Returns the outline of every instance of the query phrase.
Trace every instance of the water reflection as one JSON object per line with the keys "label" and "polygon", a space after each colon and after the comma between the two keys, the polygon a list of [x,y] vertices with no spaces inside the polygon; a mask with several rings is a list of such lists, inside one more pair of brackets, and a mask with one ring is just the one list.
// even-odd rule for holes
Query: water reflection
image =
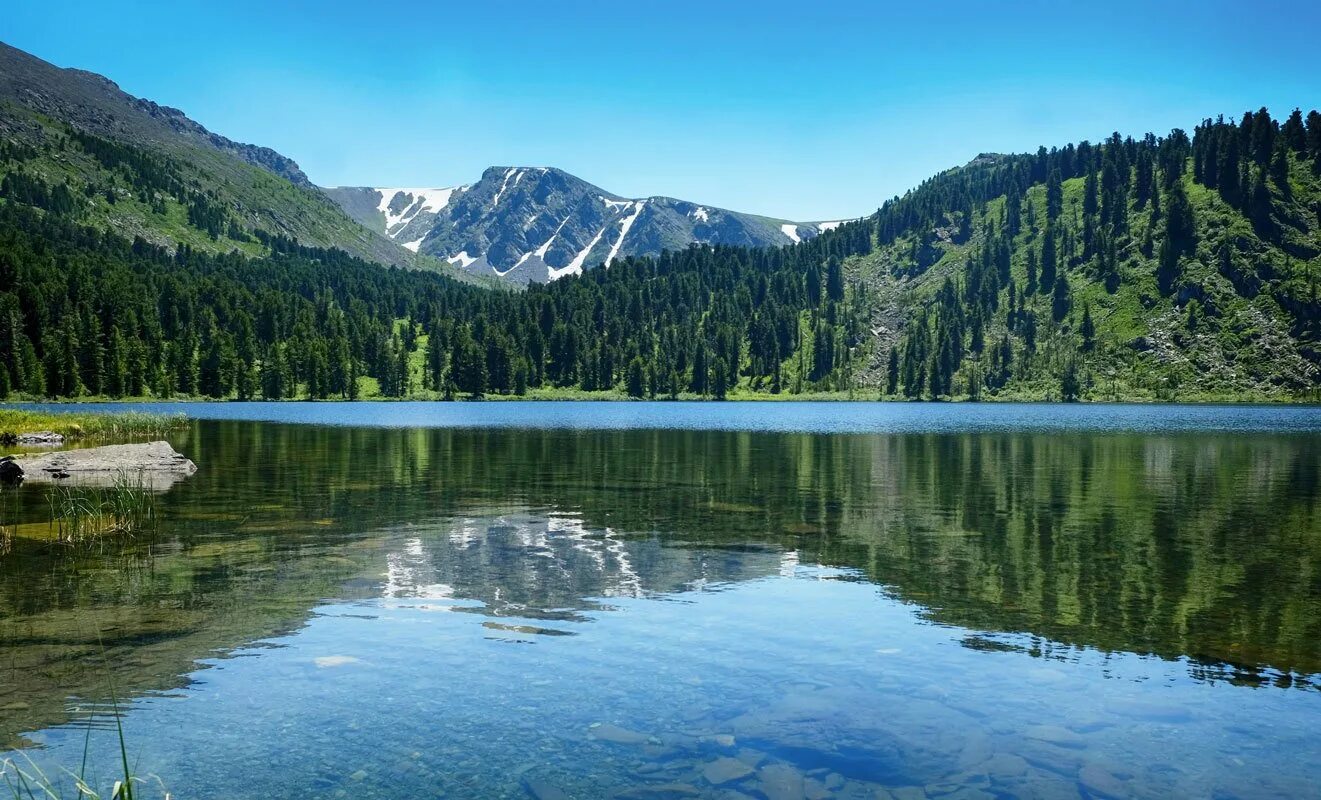
{"label": "water reflection", "polygon": [[[1321,671],[1321,526],[1317,523],[1319,436],[1062,434],[818,435],[698,431],[386,430],[201,422],[174,442],[201,470],[162,498],[165,519],[159,536],[66,551],[20,537],[0,564],[0,732],[60,749],[78,728],[49,728],[106,699],[107,664],[121,690],[142,696],[137,742],[201,726],[249,731],[224,744],[257,759],[281,735],[290,749],[285,788],[373,795],[344,763],[380,764],[387,755],[407,783],[440,782],[462,797],[506,791],[621,792],[645,784],[761,791],[785,781],[797,791],[874,792],[877,785],[1018,793],[1107,794],[1106,788],[1254,792],[1208,767],[1220,751],[1189,752],[1182,768],[1155,761],[1120,734],[1126,726],[1239,731],[1238,738],[1277,749],[1279,792],[1319,774],[1302,750],[1271,731],[1283,719],[1301,736],[1317,734],[1313,682]],[[218,778],[201,739],[188,760],[149,751],[203,794]],[[40,520],[42,496],[24,487],[17,513]],[[315,732],[322,726],[368,748],[350,751]],[[206,705],[166,704],[158,693],[182,691]]]}

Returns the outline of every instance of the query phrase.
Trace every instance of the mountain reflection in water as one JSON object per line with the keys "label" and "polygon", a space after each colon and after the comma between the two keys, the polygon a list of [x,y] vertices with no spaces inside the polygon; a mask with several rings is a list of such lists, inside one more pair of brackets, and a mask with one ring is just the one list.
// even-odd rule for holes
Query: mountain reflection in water
{"label": "mountain reflection in water", "polygon": [[[1321,435],[1293,433],[1082,433],[799,434],[675,430],[396,430],[200,421],[174,442],[201,470],[162,497],[160,534],[69,551],[19,537],[0,564],[0,730],[12,743],[41,742],[55,755],[81,743],[79,722],[108,699],[107,676],[136,700],[125,724],[163,773],[202,796],[220,783],[214,743],[171,757],[145,740],[233,726],[249,735],[217,734],[235,757],[263,759],[278,736],[289,751],[285,775],[257,785],[273,795],[307,781],[316,793],[390,796],[377,771],[384,759],[403,786],[442,785],[462,797],[551,788],[592,793],[666,784],[762,791],[778,779],[839,794],[950,783],[994,794],[1055,792],[1060,786],[1192,791],[1264,792],[1215,769],[1213,748],[1174,768],[1118,733],[1127,724],[1235,731],[1285,762],[1269,786],[1288,792],[1319,776],[1316,761],[1269,732],[1291,718],[1299,736],[1321,734],[1315,683],[1321,673],[1321,530],[1317,515]],[[44,520],[42,490],[24,486],[15,501],[20,518]]]}

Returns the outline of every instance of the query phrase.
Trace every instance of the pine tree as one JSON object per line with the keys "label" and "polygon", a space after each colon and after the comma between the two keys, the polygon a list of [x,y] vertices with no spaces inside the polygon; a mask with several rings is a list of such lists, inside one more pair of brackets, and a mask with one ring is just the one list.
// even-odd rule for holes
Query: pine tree
{"label": "pine tree", "polygon": [[728,367],[723,358],[717,357],[713,365],[712,371],[711,388],[712,394],[716,400],[725,400],[729,387],[727,376]]}
{"label": "pine tree", "polygon": [[1008,237],[1012,238],[1020,232],[1022,225],[1022,195],[1017,182],[1011,184],[1007,197],[1005,209],[1005,231]]}
{"label": "pine tree", "polygon": [[451,358],[451,376],[456,390],[463,392],[474,398],[480,397],[485,393],[487,386],[486,361],[485,354],[476,341],[469,326],[463,325],[456,332],[452,345]]}
{"label": "pine tree", "polygon": [[1039,279],[1039,288],[1042,293],[1050,291],[1055,284],[1058,264],[1056,236],[1053,225],[1048,223],[1043,238],[1041,256],[1041,273]]}
{"label": "pine tree", "polygon": [[261,365],[261,389],[263,398],[267,400],[276,400],[283,399],[290,395],[289,379],[283,345],[278,344],[271,347]]}
{"label": "pine tree", "polygon": [[832,256],[828,262],[827,273],[827,297],[830,301],[838,303],[844,301],[845,291],[845,281],[841,262],[838,258]]}
{"label": "pine tree", "polygon": [[1286,145],[1295,152],[1300,154],[1306,151],[1307,145],[1307,139],[1306,130],[1300,108],[1294,108],[1281,130],[1282,137]]}
{"label": "pine tree", "polygon": [[640,356],[634,356],[628,365],[626,372],[626,390],[630,397],[641,398],[647,394],[646,379],[646,373],[644,363]]}
{"label": "pine tree", "polygon": [[819,270],[816,264],[810,264],[804,276],[804,285],[810,307],[816,308],[820,306],[822,295],[821,278]]}
{"label": "pine tree", "polygon": [[1081,383],[1077,360],[1070,357],[1066,362],[1060,379],[1061,397],[1066,402],[1075,402],[1079,399],[1081,392]]}
{"label": "pine tree", "polygon": [[1083,317],[1080,326],[1080,331],[1082,338],[1082,348],[1084,352],[1090,352],[1094,349],[1095,343],[1095,328],[1090,309],[1090,304],[1084,305]]}
{"label": "pine tree", "polygon": [[1061,322],[1068,315],[1071,305],[1071,297],[1069,284],[1065,275],[1061,272],[1057,277],[1052,290],[1052,317],[1055,322]]}
{"label": "pine tree", "polygon": [[1058,169],[1052,169],[1049,175],[1046,186],[1047,208],[1047,226],[1059,218],[1063,205],[1063,192],[1061,175]]}
{"label": "pine tree", "polygon": [[707,395],[709,374],[708,367],[708,355],[705,343],[699,342],[695,349],[689,391],[702,396]]}

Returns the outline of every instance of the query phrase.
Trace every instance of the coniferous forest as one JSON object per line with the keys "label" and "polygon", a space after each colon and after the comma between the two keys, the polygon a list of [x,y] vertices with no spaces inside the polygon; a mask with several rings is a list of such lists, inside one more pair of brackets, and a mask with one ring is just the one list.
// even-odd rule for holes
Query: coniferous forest
{"label": "coniferous forest", "polygon": [[[435,271],[383,267],[335,249],[308,246],[260,227],[176,160],[68,126],[37,144],[0,136],[0,397],[201,397],[237,399],[619,395],[660,398],[822,395],[949,399],[1315,399],[1319,381],[1317,270],[1321,268],[1321,113],[1295,110],[1280,121],[1263,108],[1236,119],[1217,118],[1163,136],[1121,137],[1016,155],[984,154],[817,238],[783,248],[703,246],[615,263],[523,291],[472,285]],[[128,203],[185,231],[174,244],[104,224],[106,208]],[[78,172],[50,168],[82,160],[97,167]]]}

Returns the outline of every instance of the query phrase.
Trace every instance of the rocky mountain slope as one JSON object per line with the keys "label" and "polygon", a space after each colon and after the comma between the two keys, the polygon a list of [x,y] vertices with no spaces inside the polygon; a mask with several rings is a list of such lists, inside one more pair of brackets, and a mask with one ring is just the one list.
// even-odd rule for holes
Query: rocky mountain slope
{"label": "rocky mountain slope", "polygon": [[558,169],[542,167],[490,167],[475,184],[441,189],[343,187],[324,190],[352,217],[415,252],[436,256],[473,273],[493,275],[515,283],[551,280],[627,256],[654,255],[662,251],[683,249],[693,243],[756,246],[782,246],[809,239],[839,223],[797,223],[731,211],[667,197],[623,198]]}
{"label": "rocky mountain slope", "polygon": [[280,235],[310,246],[335,247],[379,263],[412,266],[420,262],[416,256],[354,221],[316,189],[293,160],[265,147],[236,142],[212,132],[175,109],[129,95],[106,77],[82,70],[61,68],[0,42],[0,179],[8,177],[19,199],[50,198],[65,191],[79,221],[172,248],[182,245],[211,252],[238,250],[254,255],[268,251],[261,240]]}

